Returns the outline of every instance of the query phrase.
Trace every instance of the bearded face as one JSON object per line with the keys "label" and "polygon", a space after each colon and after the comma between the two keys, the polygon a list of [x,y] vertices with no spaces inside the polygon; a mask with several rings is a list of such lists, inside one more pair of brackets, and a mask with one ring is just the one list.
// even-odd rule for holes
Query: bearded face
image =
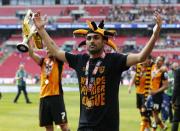
{"label": "bearded face", "polygon": [[159,58],[158,56],[156,60],[156,64],[159,68],[160,67],[164,64],[164,62],[163,58],[159,56]]}
{"label": "bearded face", "polygon": [[86,39],[87,51],[88,49],[89,53],[94,55],[95,54],[99,53],[103,50],[104,46],[104,42],[105,42],[102,36],[102,35],[95,33],[89,33],[88,35],[87,33]]}

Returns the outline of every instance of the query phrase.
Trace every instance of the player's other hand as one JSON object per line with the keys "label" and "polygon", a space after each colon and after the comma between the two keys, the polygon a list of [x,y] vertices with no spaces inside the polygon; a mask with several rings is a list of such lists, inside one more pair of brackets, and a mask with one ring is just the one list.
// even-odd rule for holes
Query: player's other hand
{"label": "player's other hand", "polygon": [[155,10],[154,17],[156,24],[153,29],[153,33],[159,32],[161,28],[162,23],[162,19],[160,14],[157,10],[156,12]]}

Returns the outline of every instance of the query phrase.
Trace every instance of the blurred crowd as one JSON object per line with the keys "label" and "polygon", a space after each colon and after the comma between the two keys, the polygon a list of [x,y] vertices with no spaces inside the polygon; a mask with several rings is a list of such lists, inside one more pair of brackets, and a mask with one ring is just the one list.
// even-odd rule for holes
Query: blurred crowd
{"label": "blurred crowd", "polygon": [[143,7],[139,7],[133,6],[135,7],[131,9],[125,8],[127,7],[116,6],[112,6],[112,7],[109,11],[108,15],[106,19],[110,22],[152,22],[153,18],[153,14],[154,10],[158,10],[162,15],[163,23],[171,24],[174,23],[179,23],[180,21],[180,10],[178,10],[178,8],[174,6],[166,6],[156,7],[156,8],[149,6]]}

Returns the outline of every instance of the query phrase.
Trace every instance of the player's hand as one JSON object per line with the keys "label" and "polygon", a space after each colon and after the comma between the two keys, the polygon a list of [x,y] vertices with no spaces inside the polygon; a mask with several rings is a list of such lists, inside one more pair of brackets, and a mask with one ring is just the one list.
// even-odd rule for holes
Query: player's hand
{"label": "player's hand", "polygon": [[40,12],[36,12],[34,15],[34,16],[33,20],[35,25],[38,30],[42,30],[40,29],[44,28],[48,21],[47,18],[47,17],[46,15],[43,19],[41,16]]}
{"label": "player's hand", "polygon": [[159,32],[161,28],[162,23],[162,19],[161,16],[158,11],[155,11],[154,16],[154,17],[156,24],[153,29],[153,33]]}

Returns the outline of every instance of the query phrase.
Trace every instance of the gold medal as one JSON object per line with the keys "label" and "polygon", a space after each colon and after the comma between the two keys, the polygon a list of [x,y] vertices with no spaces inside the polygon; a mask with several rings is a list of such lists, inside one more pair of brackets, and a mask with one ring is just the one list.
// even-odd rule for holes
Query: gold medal
{"label": "gold medal", "polygon": [[49,82],[49,80],[47,78],[45,81],[46,86]]}

